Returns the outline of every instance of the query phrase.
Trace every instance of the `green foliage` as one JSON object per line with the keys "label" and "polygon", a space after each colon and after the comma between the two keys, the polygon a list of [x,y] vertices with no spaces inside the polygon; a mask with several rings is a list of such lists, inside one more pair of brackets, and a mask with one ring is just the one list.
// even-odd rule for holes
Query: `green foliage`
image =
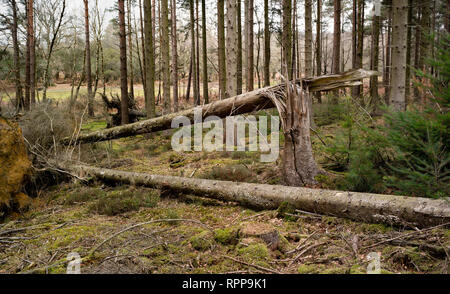
{"label": "green foliage", "polygon": [[120,214],[131,211],[137,211],[141,207],[155,207],[159,199],[159,192],[156,190],[152,190],[146,189],[144,190],[120,190],[111,194],[101,198],[90,206],[89,209],[90,211],[95,212],[99,214],[111,216]]}

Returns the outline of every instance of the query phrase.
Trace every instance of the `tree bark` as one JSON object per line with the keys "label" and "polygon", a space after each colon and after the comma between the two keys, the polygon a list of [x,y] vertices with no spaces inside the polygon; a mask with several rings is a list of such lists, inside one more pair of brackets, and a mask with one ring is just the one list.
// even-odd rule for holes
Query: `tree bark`
{"label": "tree bark", "polygon": [[247,51],[246,81],[247,91],[249,92],[254,90],[254,36],[253,32],[254,14],[254,0],[246,0],[245,14],[246,26],[246,53]]}
{"label": "tree bark", "polygon": [[292,2],[289,0],[283,0],[282,3],[282,61],[283,59],[282,66],[282,74],[290,80],[288,81],[292,80],[292,49],[291,51],[292,43]]}
{"label": "tree bark", "polygon": [[88,0],[84,0],[85,16],[85,43],[86,61],[85,59],[86,65],[86,77],[88,97],[88,115],[91,117],[95,116],[94,115],[93,103],[92,90],[92,75],[91,62],[90,43],[89,10],[89,2]]}
{"label": "tree bark", "polygon": [[34,22],[34,0],[28,0],[27,3],[28,7],[27,8],[27,35],[28,49],[27,47],[29,58],[29,69],[28,67],[29,78],[27,82],[29,85],[29,93],[30,109],[36,102],[36,92],[35,94],[36,86],[36,81],[35,74],[36,70],[35,57],[35,45]]}
{"label": "tree bark", "polygon": [[406,56],[406,66],[405,91],[405,95],[408,103],[410,99],[411,87],[411,64],[412,32],[412,26],[413,0],[408,0],[408,10],[407,21],[408,27],[407,27]]}
{"label": "tree bark", "polygon": [[[236,0],[236,14],[237,36],[236,34],[237,42],[237,78],[236,95],[238,95],[242,94],[243,86],[243,53],[242,46],[243,48],[242,35],[242,17],[241,13],[242,11],[241,6],[241,2],[240,0]],[[247,62],[246,57],[245,58],[245,62]],[[245,53],[247,54],[246,50]]]}
{"label": "tree bark", "polygon": [[[379,67],[379,55],[380,21],[380,16],[374,14],[372,24],[372,43],[371,66],[371,70],[378,71]],[[371,102],[374,112],[376,112],[380,104],[378,90],[378,76],[373,76],[375,77],[371,77],[370,84]]]}
{"label": "tree bark", "polygon": [[227,85],[226,77],[227,79],[226,69],[225,46],[225,17],[224,8],[225,0],[217,0],[218,20],[218,50],[219,72],[219,84],[220,100],[228,98],[227,91]]}
{"label": "tree bark", "polygon": [[119,34],[120,42],[120,58],[121,80],[121,110],[122,124],[124,125],[129,123],[129,114],[128,91],[127,66],[127,56],[126,41],[125,18],[125,9],[124,0],[118,0],[119,16],[119,26],[120,30]]}
{"label": "tree bark", "polygon": [[154,43],[152,24],[152,6],[150,0],[144,0],[144,22],[145,38],[144,42],[145,54],[145,68],[146,76],[145,74],[146,81],[145,83],[147,96],[145,101],[146,103],[146,110],[148,118],[152,118],[156,116],[155,109],[155,69],[154,54],[154,50],[153,41]]}
{"label": "tree bark", "polygon": [[161,0],[161,37],[162,35],[161,42],[162,65],[163,79],[163,96],[164,110],[164,114],[171,113],[171,106],[170,83],[170,56],[169,33],[169,21],[168,17],[169,13],[168,8],[168,0]]}
{"label": "tree bark", "polygon": [[14,78],[16,94],[16,110],[18,111],[22,109],[24,105],[21,80],[20,65],[20,53],[18,37],[18,26],[17,5],[16,0],[11,0],[11,4],[13,17],[13,22],[11,25],[11,31],[13,42],[14,55],[13,58]]}
{"label": "tree bark", "polygon": [[[251,112],[257,110],[272,108],[275,106],[271,99],[270,93],[285,93],[285,83],[279,85],[263,88],[234,97],[214,102],[204,106],[202,108],[204,114],[210,116],[214,115],[223,118],[232,115],[237,115]],[[138,122],[124,126],[101,130],[88,134],[80,135],[75,141],[79,143],[92,143],[127,137],[164,130],[171,129],[171,124],[173,119],[178,116],[187,116],[193,124],[194,113],[194,109],[189,109],[180,112]],[[367,78],[377,73],[359,69],[361,70],[351,71],[343,74],[323,76],[309,79],[297,80],[297,85],[302,84],[305,91],[308,87],[310,93],[318,91],[330,91],[338,88],[349,87],[355,84],[360,84],[360,80]],[[66,145],[74,141],[70,138],[65,138],[60,142]]]}
{"label": "tree bark", "polygon": [[[305,77],[309,77],[313,76],[312,57],[312,0],[305,0]],[[335,1],[335,3],[341,1],[339,0],[340,1]]]}
{"label": "tree bark", "polygon": [[133,0],[127,0],[127,28],[128,36],[129,58],[129,68],[130,66],[129,74],[130,78],[129,93],[129,99],[133,102],[135,98],[134,89],[134,78],[133,49],[132,36],[131,15],[131,7],[132,9],[131,1]]}
{"label": "tree bark", "polygon": [[270,57],[271,53],[270,38],[271,34],[270,33],[269,10],[269,0],[264,0],[264,86],[266,87],[270,86]]}
{"label": "tree bark", "polygon": [[199,96],[198,87],[198,69],[196,60],[197,60],[196,44],[195,23],[195,11],[194,0],[189,0],[190,6],[190,21],[191,43],[192,57],[193,69],[192,73],[193,79],[193,84],[194,102],[196,105],[199,100],[200,100]]}
{"label": "tree bark", "polygon": [[385,100],[388,105],[389,103],[390,92],[391,86],[391,64],[392,60],[391,57],[392,49],[391,51],[392,41],[392,15],[393,11],[391,7],[389,7],[388,10],[387,32],[386,52],[385,66],[385,70],[383,78],[383,82],[385,87]]}
{"label": "tree bark", "polygon": [[207,24],[206,21],[206,0],[202,0],[202,67],[203,89],[203,99],[205,104],[209,104],[209,98],[208,87],[209,79],[208,75],[207,58],[207,33],[206,28]]}
{"label": "tree bark", "polygon": [[413,225],[422,228],[445,224],[450,221],[450,206],[447,201],[424,198],[363,193],[313,189],[275,185],[257,184],[178,177],[172,176],[155,175],[98,168],[84,165],[68,165],[64,168],[82,176],[89,175],[108,183],[118,183],[165,189],[181,193],[187,193],[228,202],[236,202],[244,206],[257,209],[270,210],[277,209],[282,203],[287,202],[296,208],[308,212],[346,218],[357,221],[375,223],[382,223],[397,226]]}
{"label": "tree bark", "polygon": [[[321,23],[322,19],[321,15],[322,5],[322,0],[318,0],[317,3],[317,11],[316,32],[316,72],[319,77],[322,73],[322,48],[321,44],[322,40],[322,27]],[[322,103],[322,99],[321,92],[317,92],[316,97],[319,103]]]}
{"label": "tree bark", "polygon": [[227,79],[227,94],[230,96],[236,96],[237,94],[238,69],[237,65],[238,61],[238,49],[237,26],[237,0],[227,0],[227,11],[226,15],[227,19],[226,36],[226,45],[227,63],[226,67]]}
{"label": "tree bark", "polygon": [[[334,3],[334,16],[333,51],[332,73],[336,74],[340,72],[340,62],[341,40],[341,0],[335,0]],[[339,92],[337,91],[333,93],[333,98],[332,100],[334,104],[338,103]],[[357,65],[356,68],[362,68]]]}
{"label": "tree bark", "polygon": [[407,24],[408,4],[408,0],[397,0],[393,2],[393,20],[392,43],[392,67],[391,71],[392,73],[390,95],[390,105],[392,105],[395,110],[400,111],[406,110],[405,86],[406,74],[406,58]]}
{"label": "tree bark", "polygon": [[[356,55],[355,64],[355,68],[362,68],[363,64],[363,51],[364,29],[364,0],[357,0],[357,15],[356,22],[357,34]],[[362,87],[360,86],[355,86],[352,91],[352,96],[355,98],[360,98],[360,97],[362,93]]]}

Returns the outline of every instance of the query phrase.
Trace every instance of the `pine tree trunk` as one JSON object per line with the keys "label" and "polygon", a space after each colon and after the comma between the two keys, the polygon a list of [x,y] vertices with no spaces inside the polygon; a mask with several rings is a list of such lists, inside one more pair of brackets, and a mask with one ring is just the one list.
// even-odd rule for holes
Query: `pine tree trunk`
{"label": "pine tree trunk", "polygon": [[407,29],[408,0],[397,0],[393,2],[393,20],[392,43],[392,70],[391,68],[392,76],[391,78],[390,103],[396,111],[402,111],[406,110],[405,86],[406,74],[406,63]]}
{"label": "pine tree trunk", "polygon": [[411,87],[411,52],[412,44],[411,46],[412,40],[412,14],[413,10],[412,6],[413,4],[413,0],[408,0],[408,10],[407,21],[408,25],[407,29],[406,54],[406,68],[405,89],[405,95],[408,103],[410,99]]}
{"label": "pine tree trunk", "polygon": [[384,223],[390,226],[404,226],[408,224],[422,228],[436,226],[450,222],[450,208],[447,201],[416,197],[397,196],[365,193],[333,191],[329,190],[313,189],[275,185],[255,184],[169,176],[156,175],[99,168],[83,165],[68,165],[62,168],[83,176],[89,175],[109,183],[118,183],[166,189],[176,192],[196,195],[228,202],[236,202],[244,206],[256,209],[269,210],[277,209],[283,202],[287,202],[297,209],[314,213],[347,218],[357,221],[377,223]]}
{"label": "pine tree trunk", "polygon": [[206,0],[202,0],[202,62],[203,90],[203,95],[204,103],[207,104],[209,103],[208,82],[209,83],[208,73],[207,62],[207,40],[206,25],[207,27],[206,18]]}
{"label": "pine tree trunk", "polygon": [[198,86],[198,77],[197,73],[198,71],[197,64],[196,59],[197,61],[196,46],[195,21],[195,13],[194,0],[189,0],[190,6],[190,20],[191,42],[192,58],[193,68],[192,72],[193,80],[193,84],[194,102],[195,103],[200,100],[199,97]]}
{"label": "pine tree trunk", "polygon": [[[420,24],[421,31],[420,42],[420,49],[418,69],[424,72],[424,73],[428,73],[429,71],[427,64],[427,59],[430,58],[430,50],[431,52],[430,43],[430,33],[431,35],[430,27],[431,3],[427,2],[421,6],[422,14]],[[421,99],[422,106],[424,106],[425,100],[424,102],[425,96],[423,92],[420,97]],[[425,84],[426,82],[426,77],[420,77],[420,83]]]}
{"label": "pine tree trunk", "polygon": [[305,0],[305,76],[308,77],[312,77],[313,75],[312,64],[312,0]]}
{"label": "pine tree trunk", "polygon": [[226,49],[227,61],[226,69],[227,77],[227,94],[230,96],[237,96],[238,74],[238,48],[237,25],[237,0],[227,0],[227,11],[226,15],[227,19]]}
{"label": "pine tree trunk", "polygon": [[271,36],[270,32],[269,11],[269,0],[264,0],[264,86],[266,87],[270,86],[270,57],[271,53],[270,42],[270,36]]}
{"label": "pine tree trunk", "polygon": [[[242,30],[242,17],[241,13],[242,11],[241,6],[241,2],[240,0],[236,0],[236,13],[237,19],[236,17],[237,31],[237,85],[237,95],[238,95],[242,94],[243,86],[243,53]],[[245,64],[247,61],[247,51],[245,51]]]}
{"label": "pine tree trunk", "polygon": [[226,72],[225,43],[225,17],[224,8],[225,0],[217,0],[218,20],[218,46],[219,80],[219,86],[220,98],[221,100],[229,97],[227,93],[227,82],[226,80],[227,76]]}
{"label": "pine tree trunk", "polygon": [[[363,64],[363,51],[364,29],[364,0],[357,0],[357,18],[356,22],[357,26],[357,36],[356,57],[355,68],[358,69],[358,68],[362,68]],[[353,97],[357,98],[361,98],[360,97],[362,93],[362,87],[360,86],[355,86],[353,89]]]}
{"label": "pine tree trunk", "polygon": [[196,0],[195,6],[196,16],[195,20],[196,28],[196,57],[197,77],[197,87],[198,99],[194,101],[196,105],[201,105],[200,94],[200,51],[199,46],[200,48],[199,31],[199,0]]}
{"label": "pine tree trunk", "polygon": [[[341,0],[335,0],[334,3],[334,19],[333,42],[333,56],[332,69],[332,73],[336,74],[340,72],[340,62],[341,40]],[[335,91],[333,94],[333,100],[332,100],[334,104],[338,104],[339,91]]]}
{"label": "pine tree trunk", "polygon": [[91,64],[90,41],[89,7],[89,2],[88,0],[84,0],[85,16],[85,46],[86,58],[85,63],[86,61],[86,78],[88,98],[88,114],[91,118],[92,117],[94,116],[92,91],[92,73]]}
{"label": "pine tree trunk", "polygon": [[169,22],[168,17],[169,13],[168,8],[168,0],[161,0],[161,32],[162,36],[161,41],[162,66],[163,82],[163,96],[164,110],[164,114],[171,113],[171,104],[170,97],[171,99],[170,90],[170,56],[169,33]]}
{"label": "pine tree trunk", "polygon": [[18,37],[18,26],[17,5],[16,0],[11,0],[11,4],[13,17],[13,22],[11,25],[11,31],[13,42],[14,55],[13,58],[13,64],[14,78],[16,94],[16,110],[18,111],[24,108],[23,101],[23,97],[21,80],[20,65],[20,53]]}
{"label": "pine tree trunk", "polygon": [[127,66],[127,56],[126,41],[125,18],[125,9],[124,0],[118,0],[119,16],[119,26],[120,32],[119,30],[120,46],[120,60],[121,82],[121,121],[122,125],[129,124],[129,114],[128,91]]}
{"label": "pine tree trunk", "polygon": [[28,81],[29,86],[30,108],[36,103],[36,80],[35,75],[36,71],[35,56],[35,46],[34,23],[34,0],[28,0],[27,3],[28,7],[27,12],[27,33],[29,56],[29,83]]}
{"label": "pine tree trunk", "polygon": [[[379,55],[380,21],[380,16],[374,15],[372,23],[372,43],[371,66],[371,70],[378,71],[379,67]],[[370,84],[371,102],[374,112],[377,112],[380,103],[379,99],[378,88],[378,76],[373,76],[375,77],[371,77]]]}
{"label": "pine tree trunk", "polygon": [[155,79],[154,44],[154,36],[152,26],[152,10],[153,12],[151,1],[147,0],[144,0],[144,20],[145,40],[143,40],[145,51],[145,68],[146,76],[145,74],[146,81],[145,83],[147,96],[145,101],[146,103],[146,110],[148,118],[152,118],[156,116],[155,109]]}
{"label": "pine tree trunk", "polygon": [[254,90],[254,36],[253,32],[254,14],[254,0],[245,0],[245,23],[246,31],[245,29],[246,39],[246,52],[247,58],[246,73],[246,84],[248,92]]}
{"label": "pine tree trunk", "polygon": [[292,43],[292,13],[291,15],[292,7],[292,2],[289,0],[283,0],[282,3],[282,58],[283,62],[282,63],[282,73],[290,82],[292,79],[292,49],[291,51]]}
{"label": "pine tree trunk", "polygon": [[391,51],[392,44],[392,15],[393,11],[391,7],[389,7],[388,10],[387,34],[386,51],[385,70],[383,78],[383,81],[385,89],[385,100],[388,105],[389,103],[390,92],[391,86],[391,64],[392,60],[391,58],[392,50]]}
{"label": "pine tree trunk", "polygon": [[140,25],[141,36],[142,56],[142,65],[143,63],[142,70],[142,80],[144,92],[144,97],[145,105],[147,105],[148,98],[146,82],[147,80],[147,53],[145,49],[145,37],[144,18],[143,11],[142,0],[139,0]]}
{"label": "pine tree trunk", "polygon": [[[322,74],[322,45],[321,47],[322,39],[322,27],[321,23],[322,19],[321,15],[322,11],[322,0],[318,0],[317,3],[317,12],[316,33],[316,75],[319,76]],[[322,103],[322,96],[320,92],[316,92],[316,97],[319,103]]]}
{"label": "pine tree trunk", "polygon": [[130,78],[129,93],[130,104],[134,104],[135,95],[134,92],[134,74],[133,53],[132,33],[131,18],[131,10],[132,6],[131,4],[131,0],[127,0],[127,32],[128,36],[129,58],[129,68],[130,66],[129,74]]}
{"label": "pine tree trunk", "polygon": [[174,112],[178,112],[178,57],[177,34],[177,28],[176,5],[176,0],[172,0],[171,5],[171,14],[172,30],[171,34],[172,38],[172,78],[173,100],[173,108]]}

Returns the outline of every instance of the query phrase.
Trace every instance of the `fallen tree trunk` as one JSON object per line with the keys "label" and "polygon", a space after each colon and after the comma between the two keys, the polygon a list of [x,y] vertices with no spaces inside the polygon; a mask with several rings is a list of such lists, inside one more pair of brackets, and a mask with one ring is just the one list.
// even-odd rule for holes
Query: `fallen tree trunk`
{"label": "fallen tree trunk", "polygon": [[83,176],[89,175],[101,180],[148,187],[167,189],[177,192],[190,193],[209,198],[225,201],[237,202],[241,205],[261,209],[276,209],[284,202],[288,202],[296,208],[304,211],[326,215],[347,218],[358,221],[374,223],[385,223],[391,225],[407,225],[421,227],[428,227],[450,222],[450,204],[446,201],[414,197],[383,195],[364,193],[336,191],[274,185],[242,183],[201,179],[146,174],[144,173],[129,172],[98,168],[84,165],[68,165],[64,167],[74,173],[79,173]]}
{"label": "fallen tree trunk", "polygon": [[[280,85],[263,88],[234,97],[214,102],[202,107],[202,112],[204,117],[214,115],[223,118],[227,116],[232,116],[275,107],[279,108],[281,101],[275,101],[273,97],[282,98],[286,85],[281,83]],[[61,142],[64,146],[73,143],[91,143],[121,138],[171,129],[171,124],[173,119],[179,116],[184,116],[189,118],[193,124],[194,116],[194,108],[147,120],[139,121],[134,123],[94,132],[89,134],[81,135],[77,138],[65,138]],[[323,91],[327,91],[361,84],[360,80],[379,74],[377,72],[360,69],[341,74],[337,74],[300,80],[296,81],[297,85],[302,85],[304,89],[309,89],[309,92]],[[281,95],[274,95],[274,93],[281,93]]]}

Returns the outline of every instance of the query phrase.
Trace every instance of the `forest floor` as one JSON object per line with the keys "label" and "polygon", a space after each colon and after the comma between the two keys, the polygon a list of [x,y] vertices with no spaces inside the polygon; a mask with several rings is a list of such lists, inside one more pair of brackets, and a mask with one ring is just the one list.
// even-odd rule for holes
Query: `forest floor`
{"label": "forest floor", "polygon": [[[448,273],[449,267],[450,230],[440,227],[429,229],[400,228],[377,224],[361,223],[339,218],[309,214],[298,211],[287,213],[282,209],[271,211],[256,211],[231,203],[225,203],[192,195],[175,195],[171,192],[132,186],[110,186],[90,180],[88,184],[76,181],[48,188],[34,200],[30,209],[22,214],[14,216],[0,226],[0,273],[65,273],[67,266],[66,256],[74,251],[83,258],[81,273],[326,273],[353,274],[366,273],[370,262],[368,255],[380,254],[381,273]],[[279,163],[260,163],[259,153],[245,152],[195,152],[175,153],[171,147],[171,130],[84,146],[79,160],[99,167],[166,175],[273,184],[283,184]],[[340,124],[332,121],[336,118],[329,118],[329,122],[321,122],[319,129],[322,138],[333,136]],[[89,132],[106,127],[106,120],[91,120],[83,126],[83,132]],[[318,163],[323,156],[321,140],[314,135],[313,145]],[[333,188],[332,182],[340,179],[336,172],[336,179],[323,181],[318,188]],[[138,226],[120,233],[124,229],[148,221],[162,221]]]}

